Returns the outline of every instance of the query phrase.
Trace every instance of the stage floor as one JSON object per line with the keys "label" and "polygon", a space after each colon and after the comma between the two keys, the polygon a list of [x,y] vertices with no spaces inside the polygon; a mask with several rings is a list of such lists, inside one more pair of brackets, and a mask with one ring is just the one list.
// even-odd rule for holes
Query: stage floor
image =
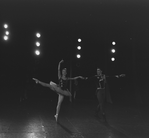
{"label": "stage floor", "polygon": [[76,100],[72,104],[68,102],[64,102],[61,109],[58,122],[57,124],[54,117],[56,105],[56,102],[43,102],[31,104],[32,103],[21,104],[17,106],[15,105],[9,105],[1,107],[0,124],[0,138],[149,138],[149,121],[148,117],[149,115],[147,107],[140,106],[136,105],[124,105],[115,103],[106,105],[106,120],[95,116],[95,111],[97,104],[97,100]]}

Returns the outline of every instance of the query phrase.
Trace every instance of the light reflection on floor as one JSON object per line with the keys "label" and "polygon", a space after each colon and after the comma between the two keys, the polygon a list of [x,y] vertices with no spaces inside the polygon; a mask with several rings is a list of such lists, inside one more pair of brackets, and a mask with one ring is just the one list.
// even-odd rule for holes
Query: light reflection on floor
{"label": "light reflection on floor", "polygon": [[27,133],[25,137],[26,138],[46,138],[46,136],[44,136],[39,133]]}
{"label": "light reflection on floor", "polygon": [[148,135],[148,114],[144,114],[144,110],[142,109],[124,106],[114,105],[109,105],[106,109],[106,116],[107,120],[106,122],[94,116],[94,109],[96,103],[89,101],[84,102],[80,101],[80,103],[76,104],[73,108],[66,105],[64,105],[61,111],[59,118],[59,123],[55,123],[54,113],[55,109],[48,111],[38,109],[37,114],[35,110],[28,110],[29,115],[26,116],[26,112],[19,109],[17,110],[12,109],[13,111],[11,115],[11,111],[6,113],[6,115],[0,115],[0,138],[91,138],[95,136],[99,138],[130,138],[134,136],[137,137],[141,137],[143,132],[146,137],[141,138],[146,138]]}
{"label": "light reflection on floor", "polygon": [[26,133],[24,136],[24,138],[46,138],[46,134],[44,126],[43,126],[41,121],[38,117],[37,119],[33,118],[29,120],[26,124],[26,126],[25,126],[23,131],[27,132]]}
{"label": "light reflection on floor", "polygon": [[11,121],[6,119],[7,120],[3,119],[3,121],[1,118],[0,123],[0,138],[47,138],[46,135],[44,126],[42,124],[41,120],[38,118],[31,118],[29,119],[27,120],[29,121],[24,122],[24,120],[19,120],[19,121],[14,119],[14,120]]}

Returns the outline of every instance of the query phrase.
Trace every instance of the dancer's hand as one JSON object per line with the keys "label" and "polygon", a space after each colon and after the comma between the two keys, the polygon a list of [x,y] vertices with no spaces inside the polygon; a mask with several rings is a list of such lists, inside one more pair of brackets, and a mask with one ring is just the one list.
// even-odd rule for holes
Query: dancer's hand
{"label": "dancer's hand", "polygon": [[60,62],[60,63],[64,62],[63,58]]}
{"label": "dancer's hand", "polygon": [[119,78],[119,75],[115,75],[116,78]]}
{"label": "dancer's hand", "polygon": [[35,80],[36,84],[39,83],[39,80],[35,78],[32,79]]}
{"label": "dancer's hand", "polygon": [[89,78],[80,76],[80,78],[85,80]]}
{"label": "dancer's hand", "polygon": [[118,76],[122,77],[125,77],[127,75],[124,74],[122,74]]}
{"label": "dancer's hand", "polygon": [[85,80],[89,79],[87,78],[89,77],[84,77]]}

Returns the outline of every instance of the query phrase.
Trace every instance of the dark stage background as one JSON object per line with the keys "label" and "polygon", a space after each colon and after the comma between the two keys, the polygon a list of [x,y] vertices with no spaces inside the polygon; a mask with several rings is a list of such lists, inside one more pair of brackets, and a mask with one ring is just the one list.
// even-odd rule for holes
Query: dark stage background
{"label": "dark stage background", "polygon": [[[100,67],[106,75],[126,74],[126,77],[117,79],[115,78],[109,78],[108,83],[113,103],[121,103],[130,105],[149,105],[148,99],[149,95],[149,76],[149,62],[149,42],[148,38],[149,34],[149,21],[148,12],[149,2],[146,0],[141,0],[135,1],[131,0],[127,1],[121,0],[95,0],[83,1],[73,0],[69,1],[51,0],[12,0],[2,0],[0,3],[0,33],[1,37],[0,44],[0,81],[1,105],[8,104],[19,103],[20,97],[26,92],[29,100],[33,103],[45,101],[57,101],[57,95],[47,88],[35,84],[35,82],[31,79],[34,77],[45,82],[50,82],[51,80],[58,83],[57,74],[57,67],[58,63],[61,59],[65,59],[62,67],[68,67],[68,76],[75,76],[80,75],[89,77],[96,74],[96,68]],[[88,81],[79,80],[79,90],[77,93],[77,99],[87,99],[96,100],[95,91],[95,85],[93,81],[87,80]],[[38,30],[41,34],[41,47],[40,45],[41,55],[37,56],[34,54],[35,46],[35,34]],[[10,38],[7,42],[2,39],[4,31],[3,24],[8,22],[10,33]],[[81,54],[82,56],[80,60],[75,57],[78,37],[82,39],[81,45],[82,47]],[[110,50],[112,47],[112,41],[116,42],[115,62],[110,61],[111,55]],[[73,81],[72,83],[72,92],[73,90]]]}

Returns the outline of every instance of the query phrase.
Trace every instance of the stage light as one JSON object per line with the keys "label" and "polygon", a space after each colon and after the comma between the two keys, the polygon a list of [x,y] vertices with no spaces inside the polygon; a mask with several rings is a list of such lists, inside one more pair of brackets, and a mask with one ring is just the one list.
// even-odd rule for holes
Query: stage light
{"label": "stage light", "polygon": [[116,45],[116,42],[114,41],[113,40],[112,45]]}
{"label": "stage light", "polygon": [[39,38],[41,37],[41,34],[40,33],[36,33],[36,37]]}
{"label": "stage light", "polygon": [[117,51],[113,48],[112,50],[111,48],[111,52],[114,53]]}
{"label": "stage light", "polygon": [[77,58],[81,58],[81,55],[79,54],[76,55]]}
{"label": "stage light", "polygon": [[77,46],[77,49],[80,50],[81,50],[81,46]]}
{"label": "stage light", "polygon": [[8,35],[9,35],[9,31],[5,31],[5,34]]}
{"label": "stage light", "polygon": [[35,53],[36,55],[40,55],[40,51],[38,50],[36,50]]}
{"label": "stage light", "polygon": [[7,29],[8,28],[8,24],[4,24],[4,28]]}
{"label": "stage light", "polygon": [[8,36],[6,35],[2,38],[6,41],[8,40]]}
{"label": "stage light", "polygon": [[79,42],[83,41],[79,38],[78,41]]}
{"label": "stage light", "polygon": [[81,51],[82,47],[80,41],[81,42],[82,41],[81,38],[78,38],[78,41],[80,44],[79,43],[76,47],[76,58],[79,59],[81,58],[81,54],[82,52]]}
{"label": "stage light", "polygon": [[112,56],[111,61],[115,61],[115,58],[113,57]]}
{"label": "stage light", "polygon": [[40,46],[40,42],[36,42],[36,46],[39,47]]}

